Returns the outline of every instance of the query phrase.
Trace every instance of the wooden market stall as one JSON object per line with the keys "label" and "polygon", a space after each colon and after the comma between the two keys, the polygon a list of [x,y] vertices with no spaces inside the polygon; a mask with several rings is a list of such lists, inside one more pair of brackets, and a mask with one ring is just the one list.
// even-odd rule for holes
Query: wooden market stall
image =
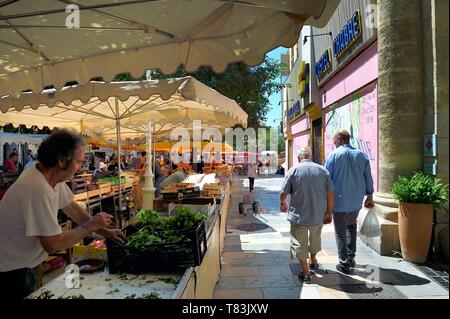
{"label": "wooden market stall", "polygon": [[226,235],[226,223],[230,200],[230,183],[227,183],[224,193],[222,206],[219,213],[214,220],[213,226],[208,236],[208,249],[201,265],[189,268],[184,275],[177,289],[176,297],[180,299],[209,299],[213,298],[213,293],[218,280],[221,268],[221,258],[224,246],[224,239]]}
{"label": "wooden market stall", "polygon": [[[84,86],[67,87],[61,90],[48,90],[41,93],[24,93],[17,98],[9,96],[0,98],[0,110],[6,113],[0,118],[0,123],[24,124],[28,125],[35,124],[56,127],[68,127],[86,134],[94,133],[106,140],[114,139],[117,141],[118,156],[120,157],[122,138],[147,136],[147,153],[152,154],[152,135],[167,136],[173,128],[187,128],[190,133],[192,128],[189,124],[196,120],[205,122],[208,128],[221,129],[239,124],[246,126],[247,114],[233,101],[191,77],[173,79],[154,81],[107,83],[89,83]],[[140,182],[127,178],[123,182],[122,175],[126,173],[118,169],[117,183],[96,185],[91,183],[87,185],[78,186],[78,181],[81,185],[90,176],[79,176],[71,181],[76,200],[91,214],[105,210],[102,204],[112,199],[112,209],[117,227],[122,226],[122,203],[127,191]],[[153,176],[151,165],[147,165],[143,190],[144,207],[152,210],[154,200]],[[209,255],[214,254],[216,232],[213,227],[208,229],[209,238]],[[221,182],[225,181],[224,175],[230,172],[228,168],[219,165],[213,168]],[[206,189],[206,196],[211,198],[221,196],[216,189]],[[219,210],[223,216],[227,203],[221,200]],[[207,264],[213,259],[206,258]],[[222,150],[224,145],[218,144]],[[215,218],[209,218],[212,223]]]}
{"label": "wooden market stall", "polygon": [[[171,299],[212,298],[214,289],[219,277],[221,265],[221,260],[226,232],[226,223],[230,200],[230,185],[231,177],[227,180],[221,181],[221,192],[212,197],[202,196],[180,200],[184,203],[206,202],[211,199],[218,204],[211,214],[207,231],[207,248],[200,265],[186,268],[183,273],[176,272],[149,272],[137,274],[119,274],[100,271],[89,274],[81,274],[82,280],[80,280],[81,286],[67,286],[68,271],[33,292],[28,298],[39,298],[45,295],[49,295],[53,298],[74,298],[78,297],[110,299],[133,298],[156,298]],[[74,259],[84,257],[83,255],[102,260],[109,258],[105,251],[77,245],[74,249]]]}

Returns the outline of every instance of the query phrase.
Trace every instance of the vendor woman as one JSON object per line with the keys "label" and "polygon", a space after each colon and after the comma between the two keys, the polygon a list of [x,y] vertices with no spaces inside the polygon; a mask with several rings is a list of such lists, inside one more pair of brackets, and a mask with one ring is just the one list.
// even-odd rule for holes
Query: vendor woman
{"label": "vendor woman", "polygon": [[[8,190],[0,203],[0,298],[23,298],[35,290],[36,278],[36,267],[48,258],[48,254],[71,247],[93,232],[106,237],[112,237],[120,241],[124,238],[120,230],[107,228],[111,223],[111,215],[104,213],[98,213],[93,217],[79,206],[65,181],[71,178],[79,169],[84,159],[84,141],[80,135],[66,130],[57,130],[44,140],[38,149],[37,163],[25,170]],[[57,216],[59,208],[80,226],[73,229],[62,231]]]}

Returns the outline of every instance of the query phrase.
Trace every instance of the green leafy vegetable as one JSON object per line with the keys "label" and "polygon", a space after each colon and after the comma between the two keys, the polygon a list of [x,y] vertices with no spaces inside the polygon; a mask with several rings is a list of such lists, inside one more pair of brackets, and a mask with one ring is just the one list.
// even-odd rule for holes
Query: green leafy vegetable
{"label": "green leafy vegetable", "polygon": [[43,290],[40,295],[35,298],[36,299],[50,299],[55,295],[49,290]]}
{"label": "green leafy vegetable", "polygon": [[148,294],[143,294],[143,295],[139,297],[135,294],[131,294],[131,295],[125,297],[124,299],[161,299],[161,297],[156,293],[152,293]]}
{"label": "green leafy vegetable", "polygon": [[136,224],[144,227],[147,226],[153,229],[159,229],[163,228],[164,222],[164,220],[161,215],[157,212],[150,210],[145,209],[141,209],[137,214],[135,222]]}
{"label": "green leafy vegetable", "polygon": [[160,216],[157,212],[143,209],[137,215],[135,226],[141,226],[140,230],[126,239],[125,245],[141,251],[149,251],[153,248],[155,248],[154,244],[171,243],[179,242],[187,239],[186,236],[181,230],[194,229],[202,220],[207,218],[207,215],[197,212],[192,212],[187,208],[181,207],[177,209],[178,215],[164,218]]}
{"label": "green leafy vegetable", "polygon": [[58,299],[85,299],[85,297],[81,294],[77,295],[74,295],[66,297],[61,297],[63,296],[58,297]]}

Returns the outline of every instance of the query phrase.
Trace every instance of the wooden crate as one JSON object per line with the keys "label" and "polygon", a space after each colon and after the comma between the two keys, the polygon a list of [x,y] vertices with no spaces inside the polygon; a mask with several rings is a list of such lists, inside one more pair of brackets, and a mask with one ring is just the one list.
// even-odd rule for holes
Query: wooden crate
{"label": "wooden crate", "polygon": [[102,182],[98,181],[97,184],[101,190],[101,188],[110,188],[111,186],[112,185],[108,182]]}
{"label": "wooden crate", "polygon": [[74,199],[77,201],[84,201],[88,199],[88,194],[87,192],[83,192],[83,193],[74,194]]}
{"label": "wooden crate", "polygon": [[87,191],[87,183],[83,178],[77,177],[75,178],[74,176],[69,182],[69,186],[74,194],[82,193]]}
{"label": "wooden crate", "polygon": [[101,190],[99,189],[95,189],[97,190],[91,190],[86,193],[88,193],[88,197],[90,198],[92,197],[96,197],[101,195]]}
{"label": "wooden crate", "polygon": [[[121,187],[122,190],[126,190],[127,189],[132,188],[132,184],[123,184]],[[113,192],[118,192],[119,188],[118,186],[111,186],[112,193]]]}
{"label": "wooden crate", "polygon": [[111,193],[111,186],[107,187],[104,187],[99,189],[100,193],[100,195],[103,195]]}

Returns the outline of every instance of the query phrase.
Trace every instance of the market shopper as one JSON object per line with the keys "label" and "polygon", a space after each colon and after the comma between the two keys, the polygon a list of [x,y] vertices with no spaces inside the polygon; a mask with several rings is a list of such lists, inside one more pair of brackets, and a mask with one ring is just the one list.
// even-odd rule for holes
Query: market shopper
{"label": "market shopper", "polygon": [[188,173],[184,170],[181,162],[176,166],[177,168],[170,175],[166,177],[160,182],[160,186],[161,190],[174,183],[179,183],[183,181],[188,177]]}
{"label": "market shopper", "polygon": [[164,166],[165,164],[165,160],[163,155],[160,155],[158,161],[160,165],[160,167]]}
{"label": "market shopper", "polygon": [[92,183],[96,183],[98,179],[104,178],[113,175],[114,172],[108,170],[108,165],[103,162],[100,162],[99,165],[98,169],[95,170],[92,175]]}
{"label": "market shopper", "polygon": [[252,192],[254,187],[254,184],[257,173],[257,169],[254,163],[250,163],[248,168],[248,172],[249,186],[249,192]]}
{"label": "market shopper", "polygon": [[[66,130],[57,130],[46,138],[39,147],[37,157],[38,163],[24,171],[14,184],[7,191],[0,204],[0,298],[23,298],[33,291],[35,287],[36,273],[35,268],[47,258],[48,254],[71,247],[93,232],[106,237],[112,237],[120,241],[124,237],[120,230],[107,228],[111,223],[112,217],[105,213],[98,213],[93,217],[80,207],[65,182],[73,176],[79,169],[84,159],[84,143],[80,135]],[[70,230],[62,231],[57,219],[58,209],[62,209],[78,226]]]}
{"label": "market shopper", "polygon": [[[298,157],[300,164],[296,167],[289,170],[283,184],[280,196],[280,210],[288,213],[287,219],[291,224],[291,250],[300,263],[301,267],[300,279],[307,283],[311,282],[310,270],[318,270],[318,264],[316,255],[321,249],[321,233],[323,224],[331,223],[332,219],[332,211],[334,199],[334,188],[328,171],[323,167],[311,161],[311,151],[307,148],[301,148],[298,153]],[[288,194],[291,197],[289,207],[289,211],[286,201]],[[310,255],[310,263],[308,266],[308,251]]]}
{"label": "market shopper", "polygon": [[374,206],[372,196],[374,191],[369,159],[362,151],[354,148],[350,145],[350,135],[348,131],[344,130],[337,132],[334,136],[334,144],[336,148],[328,157],[325,165],[331,176],[336,192],[336,198],[333,211],[336,243],[338,248],[339,263],[336,267],[340,272],[349,273],[356,264],[355,260],[357,235],[357,219],[359,211],[362,207],[364,196],[368,196],[364,203],[365,208],[370,208]]}
{"label": "market shopper", "polygon": [[158,197],[160,196],[161,188],[161,182],[167,177],[164,174],[159,161],[157,160],[155,160],[154,172],[155,186],[155,196]]}
{"label": "market shopper", "polygon": [[6,167],[7,172],[12,173],[13,173],[17,172],[17,168],[18,154],[14,152],[12,152],[9,156],[4,162],[4,166]]}
{"label": "market shopper", "polygon": [[[108,164],[107,170],[114,173],[115,174],[117,174],[119,162],[118,159],[119,158],[118,155],[114,154],[113,154]],[[125,157],[123,156],[121,156],[120,161],[120,166],[121,170],[124,170],[125,168]]]}
{"label": "market shopper", "polygon": [[24,166],[24,170],[31,166],[35,165],[37,162],[37,154],[32,154],[31,156],[31,160],[27,162],[28,163]]}
{"label": "market shopper", "polygon": [[147,161],[146,160],[146,156],[147,152],[146,151],[142,151],[140,154],[139,160],[137,166],[136,164],[135,170],[142,176],[144,176],[146,171],[146,165]]}
{"label": "market shopper", "polygon": [[32,151],[29,149],[26,151],[24,163],[24,167],[26,167],[27,164],[33,161],[32,155]]}

